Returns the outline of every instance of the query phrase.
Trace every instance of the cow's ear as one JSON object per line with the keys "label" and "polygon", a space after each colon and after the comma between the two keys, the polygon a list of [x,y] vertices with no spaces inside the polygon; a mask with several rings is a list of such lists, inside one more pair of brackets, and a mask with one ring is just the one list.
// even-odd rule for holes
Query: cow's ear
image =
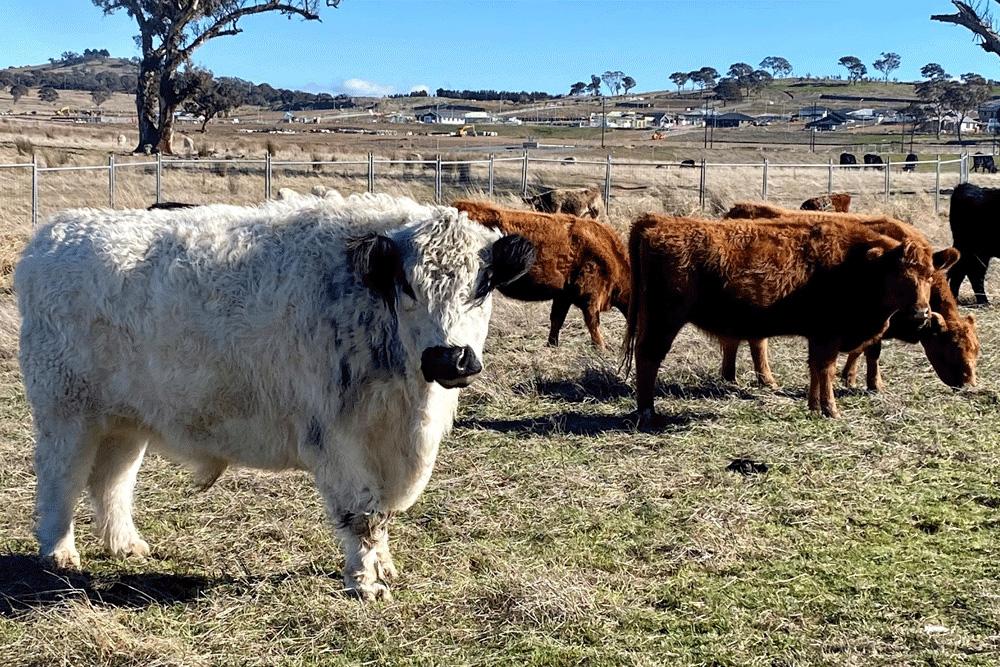
{"label": "cow's ear", "polygon": [[380,296],[393,309],[395,305],[397,284],[406,294],[414,296],[412,289],[405,278],[401,254],[395,242],[387,236],[373,233],[353,240],[347,245],[352,266],[364,285]]}
{"label": "cow's ear", "polygon": [[951,268],[960,258],[960,252],[952,246],[933,253],[933,265],[935,269],[945,271]]}
{"label": "cow's ear", "polygon": [[501,237],[493,244],[490,270],[492,287],[507,285],[521,277],[530,270],[536,259],[536,250],[533,244],[526,238],[517,234],[512,234]]}

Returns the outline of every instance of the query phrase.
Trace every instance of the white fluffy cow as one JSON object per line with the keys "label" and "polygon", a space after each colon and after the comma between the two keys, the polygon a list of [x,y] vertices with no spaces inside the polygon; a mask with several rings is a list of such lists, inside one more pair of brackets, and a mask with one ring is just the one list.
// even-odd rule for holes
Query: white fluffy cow
{"label": "white fluffy cow", "polygon": [[94,504],[96,529],[108,551],[120,556],[148,554],[149,547],[136,530],[131,515],[133,484],[147,445],[193,467],[201,486],[209,486],[230,464],[268,469],[306,469],[313,475],[346,552],[345,587],[364,598],[386,597],[394,570],[385,527],[392,514],[413,504],[429,480],[440,440],[452,424],[459,391],[478,375],[494,287],[521,276],[533,260],[534,248],[520,236],[499,237],[451,208],[421,205],[408,199],[366,195],[323,199],[308,197],[251,208],[210,206],[168,211],[70,211],[56,215],[30,242],[17,268],[15,282],[22,317],[20,361],[36,427],[38,537],[41,553],[60,567],[79,567],[73,532],[73,507],[85,485]]}

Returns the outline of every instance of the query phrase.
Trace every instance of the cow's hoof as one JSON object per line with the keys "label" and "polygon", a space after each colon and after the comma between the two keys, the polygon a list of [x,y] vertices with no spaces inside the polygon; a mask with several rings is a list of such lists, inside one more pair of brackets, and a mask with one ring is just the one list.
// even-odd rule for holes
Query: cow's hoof
{"label": "cow's hoof", "polygon": [[57,549],[43,556],[44,560],[56,569],[65,570],[79,570],[81,566],[80,556],[76,549],[72,548],[63,548]]}
{"label": "cow's hoof", "polygon": [[559,340],[557,339],[552,339],[550,338],[547,342],[547,346],[550,347],[558,347],[559,345]]}
{"label": "cow's hoof", "polygon": [[348,594],[365,602],[382,600],[386,601],[390,601],[392,597],[389,587],[385,584],[380,582],[370,583],[352,582],[354,583],[345,583],[345,588]]}
{"label": "cow's hoof", "polygon": [[107,549],[110,554],[115,557],[124,559],[130,557],[144,558],[150,556],[151,550],[147,542],[137,535],[134,537],[116,544],[109,545]]}
{"label": "cow's hoof", "polygon": [[398,578],[398,572],[391,557],[380,555],[377,566],[379,575],[379,579],[386,582],[390,582]]}
{"label": "cow's hoof", "polygon": [[823,416],[834,419],[840,418],[841,414],[839,410],[835,407],[824,407],[822,411]]}
{"label": "cow's hoof", "polygon": [[646,409],[640,411],[638,415],[637,428],[644,430],[661,430],[668,426],[670,422],[666,416],[657,413],[652,409]]}

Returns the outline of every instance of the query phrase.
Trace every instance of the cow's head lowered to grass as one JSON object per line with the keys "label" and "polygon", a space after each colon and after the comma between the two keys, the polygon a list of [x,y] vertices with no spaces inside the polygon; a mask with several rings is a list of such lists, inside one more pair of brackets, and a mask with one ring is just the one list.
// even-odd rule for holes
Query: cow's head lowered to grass
{"label": "cow's head lowered to grass", "polygon": [[469,222],[465,214],[449,213],[438,219],[407,224],[397,229],[355,239],[350,250],[354,268],[364,285],[375,293],[392,315],[399,349],[407,366],[418,365],[424,379],[447,388],[467,387],[482,370],[481,358],[491,311],[493,289],[516,280],[529,270],[535,258],[535,249],[527,239],[517,235],[501,236],[495,232]]}

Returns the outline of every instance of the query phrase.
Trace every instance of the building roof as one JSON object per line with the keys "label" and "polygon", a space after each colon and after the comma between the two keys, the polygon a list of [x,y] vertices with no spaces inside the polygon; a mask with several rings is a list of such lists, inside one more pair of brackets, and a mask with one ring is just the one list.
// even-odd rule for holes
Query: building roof
{"label": "building roof", "polygon": [[729,112],[715,116],[715,120],[736,120],[742,122],[750,122],[754,120],[754,118],[748,115],[738,112]]}

